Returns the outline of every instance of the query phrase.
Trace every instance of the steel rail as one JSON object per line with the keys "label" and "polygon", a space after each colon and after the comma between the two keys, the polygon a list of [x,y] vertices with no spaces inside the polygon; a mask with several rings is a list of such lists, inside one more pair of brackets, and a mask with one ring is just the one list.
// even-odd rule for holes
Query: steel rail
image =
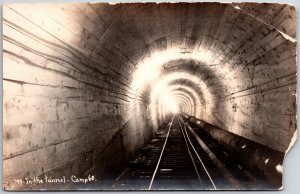
{"label": "steel rail", "polygon": [[160,164],[161,159],[165,149],[169,135],[171,127],[172,126],[175,115],[174,113],[174,115],[170,123],[169,122],[169,127],[168,131],[163,147],[161,151],[160,156],[155,169],[153,174],[149,185],[148,190],[151,190],[153,183],[155,177],[159,166]]}
{"label": "steel rail", "polygon": [[187,140],[186,135],[185,135],[180,122],[181,122],[178,117],[179,126],[180,124],[181,131],[183,135],[185,142],[188,152],[193,164],[195,170],[199,181],[201,187],[203,188],[203,186],[199,172],[196,165],[193,157],[189,147],[188,144]]}
{"label": "steel rail", "polygon": [[213,180],[212,179],[210,174],[205,166],[205,165],[202,160],[195,148],[192,143],[188,134],[186,130],[186,124],[183,122],[181,117],[180,116],[181,121],[184,125],[185,128],[184,129],[185,132],[188,140],[193,150],[201,164],[211,183],[215,190],[217,189]]}

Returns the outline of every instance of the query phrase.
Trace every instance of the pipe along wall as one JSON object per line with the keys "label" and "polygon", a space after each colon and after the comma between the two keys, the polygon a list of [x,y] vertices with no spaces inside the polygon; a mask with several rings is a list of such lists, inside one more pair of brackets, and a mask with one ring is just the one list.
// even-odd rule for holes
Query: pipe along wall
{"label": "pipe along wall", "polygon": [[221,145],[228,151],[238,158],[243,164],[253,172],[262,173],[266,178],[269,181],[275,186],[279,188],[282,184],[282,165],[284,157],[284,153],[275,150],[245,138],[232,133],[213,125],[206,122],[193,116],[189,116],[185,115],[186,120],[194,127],[196,127],[196,130],[203,130],[207,133],[217,142]]}
{"label": "pipe along wall", "polygon": [[174,112],[182,112],[202,119],[225,130],[283,153],[286,151],[296,130],[296,14],[294,6],[279,4],[225,3],[190,3],[173,4],[165,3],[125,4],[81,3],[41,3],[19,4],[3,4],[3,171],[4,189],[11,190],[21,188],[14,180],[19,179],[47,176],[57,177],[74,175],[81,176],[93,174],[100,180],[106,177],[112,177],[130,160],[136,156],[138,149],[145,145],[168,114]]}

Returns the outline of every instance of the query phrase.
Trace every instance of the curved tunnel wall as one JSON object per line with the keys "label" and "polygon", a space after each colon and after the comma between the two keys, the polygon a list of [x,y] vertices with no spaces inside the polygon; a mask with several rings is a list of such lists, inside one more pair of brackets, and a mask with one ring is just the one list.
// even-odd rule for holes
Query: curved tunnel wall
{"label": "curved tunnel wall", "polygon": [[195,116],[224,129],[280,151],[286,150],[296,128],[296,71],[295,10],[292,6],[276,4],[265,4],[261,6],[249,3],[225,4],[198,3],[194,4],[99,4],[78,3],[74,4],[4,4],[4,23],[3,27],[4,63],[3,85],[4,89],[4,178],[8,183],[10,178],[54,173],[59,169],[69,172],[85,173],[96,170],[100,165],[100,174],[105,174],[109,166],[117,165],[133,156],[136,150],[142,146],[156,129],[161,113],[159,103],[162,99],[160,94],[155,94],[155,87],[166,88],[183,109],[194,111]]}

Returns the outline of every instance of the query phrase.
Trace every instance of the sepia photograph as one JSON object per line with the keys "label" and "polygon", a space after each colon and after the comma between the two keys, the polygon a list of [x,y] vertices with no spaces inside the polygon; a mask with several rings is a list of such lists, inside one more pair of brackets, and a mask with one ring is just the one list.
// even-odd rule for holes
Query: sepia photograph
{"label": "sepia photograph", "polygon": [[3,53],[3,152],[2,156],[3,172],[3,191],[159,191],[270,190],[283,190],[284,158],[297,140],[296,97],[297,71],[296,8],[292,4],[268,3],[222,2],[130,3],[76,2],[35,2],[31,3],[3,3]]}

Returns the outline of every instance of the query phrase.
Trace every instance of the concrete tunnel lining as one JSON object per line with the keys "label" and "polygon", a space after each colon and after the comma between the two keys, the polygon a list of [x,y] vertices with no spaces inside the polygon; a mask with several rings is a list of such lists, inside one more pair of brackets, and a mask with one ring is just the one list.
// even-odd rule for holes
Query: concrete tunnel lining
{"label": "concrete tunnel lining", "polygon": [[[101,177],[119,164],[134,157],[137,149],[145,144],[155,131],[153,117],[157,117],[158,112],[155,104],[151,108],[151,100],[159,99],[159,92],[155,92],[155,87],[163,83],[167,89],[179,84],[196,92],[195,96],[182,89],[181,98],[191,98],[198,117],[219,127],[282,152],[286,150],[296,129],[296,101],[295,97],[296,85],[296,52],[295,31],[287,26],[295,26],[295,8],[288,5],[265,5],[261,7],[251,3],[219,4],[213,6],[209,3],[175,4],[121,4],[113,5],[97,3],[93,4],[88,3],[60,4],[46,3],[48,4],[4,4],[3,45],[4,72],[3,76],[4,122],[4,180],[9,183],[11,177],[33,176],[48,173],[60,173],[57,169],[67,166],[81,173],[101,169]],[[83,157],[91,162],[80,168]],[[122,153],[116,158],[108,153]],[[23,170],[24,163],[29,165]],[[84,148],[77,145],[86,144]],[[43,158],[51,158],[50,162]]]}

